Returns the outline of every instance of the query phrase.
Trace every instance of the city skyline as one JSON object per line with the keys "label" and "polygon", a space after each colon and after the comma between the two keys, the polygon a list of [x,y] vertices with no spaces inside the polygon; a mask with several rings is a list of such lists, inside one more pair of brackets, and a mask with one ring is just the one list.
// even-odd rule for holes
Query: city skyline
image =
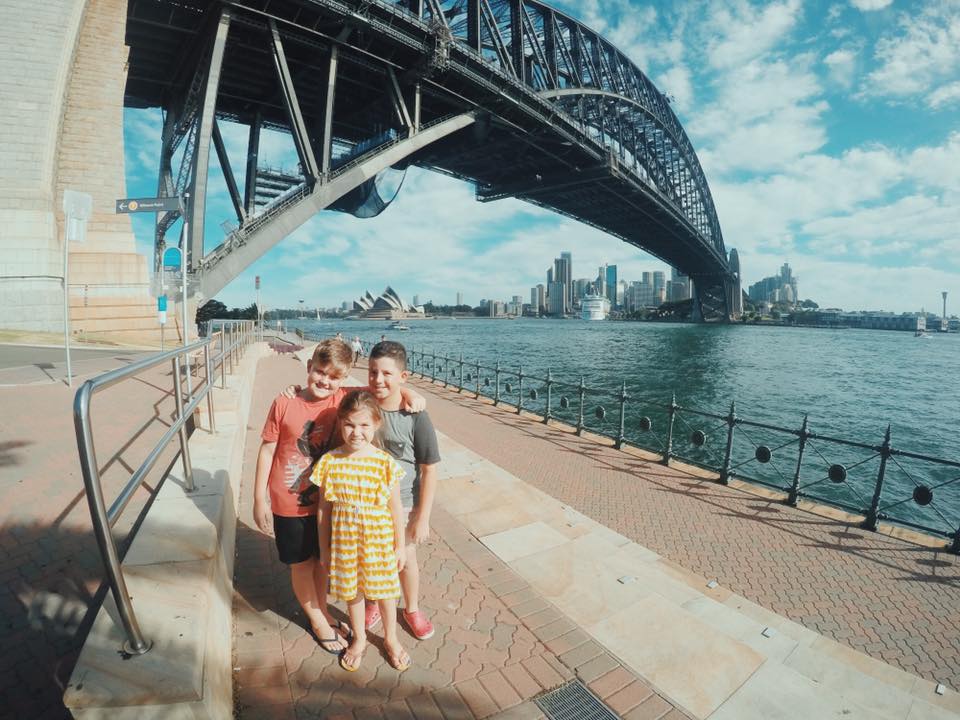
{"label": "city skyline", "polygon": [[[616,0],[603,6],[566,0],[557,5],[611,39],[633,59],[669,97],[702,162],[717,208],[726,246],[740,251],[744,288],[765,278],[786,260],[804,280],[803,294],[826,306],[910,311],[937,306],[942,289],[960,297],[960,134],[956,121],[960,100],[960,49],[947,30],[960,24],[960,7],[954,2],[905,5],[882,0],[859,0],[810,9],[793,0],[760,4],[676,2],[667,7]],[[333,212],[320,213],[246,270],[216,298],[234,307],[250,304],[254,274],[263,277],[263,305],[295,307],[298,299],[329,308],[369,287],[393,286],[405,297],[453,298],[461,288],[467,303],[480,297],[509,297],[542,281],[540,263],[567,248],[588,267],[615,263],[622,277],[638,277],[645,269],[669,272],[669,267],[633,247],[569,219],[516,200],[476,203],[470,185],[411,167],[395,204],[377,218],[361,220]],[[128,195],[146,197],[155,193],[161,122],[157,112],[126,110]],[[219,168],[212,162],[208,205],[208,250],[217,244],[220,224],[232,213]],[[294,155],[290,138],[271,131],[261,139],[261,163],[291,168]],[[224,120],[220,129],[241,181],[246,129]],[[152,221],[134,218],[140,251],[151,252]]]}

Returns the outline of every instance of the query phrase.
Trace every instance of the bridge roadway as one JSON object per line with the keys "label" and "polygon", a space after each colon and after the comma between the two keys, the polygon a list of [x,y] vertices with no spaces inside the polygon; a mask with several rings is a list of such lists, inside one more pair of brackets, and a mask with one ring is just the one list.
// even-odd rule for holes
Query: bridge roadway
{"label": "bridge roadway", "polygon": [[[886,686],[892,694],[911,680],[894,669],[915,673],[912,689],[933,699],[933,680],[949,687],[940,702],[960,714],[959,558],[788,507],[663,466],[415,379],[444,438],[446,492],[427,554],[427,601],[441,628],[436,641],[409,645],[422,668],[402,682],[426,678],[437,687],[441,676],[465,682],[440,687],[436,700],[461,717],[482,716],[499,708],[494,697],[515,699],[488,666],[508,656],[521,662],[523,673],[505,675],[519,700],[575,673],[625,717],[680,717],[665,698],[670,679],[639,678],[626,667],[631,648],[619,649],[616,658],[560,615],[573,613],[570,604],[516,559],[508,564],[475,541],[478,534],[501,556],[505,550],[491,535],[536,508],[515,503],[504,491],[506,477],[523,498],[542,491],[540,506],[565,506],[560,529],[572,534],[596,521],[662,556],[678,583],[710,600],[735,599],[763,623],[780,629],[770,642],[780,643],[799,633],[760,605],[825,636],[804,635],[803,647],[833,649],[816,667],[802,666],[803,653],[796,656],[793,669],[817,676],[819,695],[828,696],[841,684],[854,697],[858,690],[849,660],[868,667],[870,659],[843,652],[848,646],[889,664]],[[60,697],[89,624],[88,610],[102,599],[102,572],[83,497],[70,412],[73,393],[62,384],[47,382],[0,388],[0,548],[0,615],[0,705],[11,717],[68,718]],[[350,676],[368,688],[360,693],[341,672],[320,672],[330,661],[297,623],[291,597],[271,560],[272,544],[253,530],[249,515],[251,475],[245,472],[238,529],[236,604],[237,696],[242,719],[303,717],[334,701],[381,692],[385,703],[396,678],[383,673]],[[165,427],[172,405],[161,374],[110,389],[101,399],[97,439],[109,494]],[[277,388],[301,379],[302,369],[287,356],[261,360],[248,430],[248,468],[261,416]],[[698,646],[655,642],[633,634],[632,649],[663,648],[682,663]],[[480,491],[493,500],[492,510],[463,514],[456,498]],[[703,686],[722,669],[709,662],[694,666],[690,686]],[[794,687],[769,686],[766,700],[794,702]],[[955,716],[918,702],[909,718]],[[904,717],[883,693],[875,701],[887,704],[872,717]],[[419,717],[439,717],[437,708],[411,701],[406,706]],[[117,367],[124,359],[110,356],[91,372]],[[483,479],[476,487],[457,474],[466,468]],[[515,718],[536,716],[526,702],[514,708]],[[473,626],[453,632],[452,624],[467,617]],[[365,660],[372,669],[380,662],[373,647]],[[716,578],[721,587],[704,591],[705,580]],[[629,617],[635,633],[646,617]],[[131,428],[139,429],[135,441],[126,443]],[[487,523],[469,533],[465,523]]]}

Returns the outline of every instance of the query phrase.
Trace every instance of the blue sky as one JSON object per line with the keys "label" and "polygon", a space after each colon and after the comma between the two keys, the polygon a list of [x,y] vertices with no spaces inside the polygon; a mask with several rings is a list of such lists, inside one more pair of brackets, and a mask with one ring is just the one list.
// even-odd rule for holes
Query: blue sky
{"label": "blue sky", "polygon": [[[824,306],[901,311],[940,309],[940,290],[949,290],[954,308],[960,300],[960,1],[852,0],[845,2],[702,2],[646,3],[617,0],[566,0],[554,4],[615,42],[669,96],[701,160],[715,200],[727,248],[738,248],[745,284],[775,273],[785,260],[799,277],[799,292]],[[216,297],[230,306],[246,306],[254,299],[254,275],[262,276],[264,307],[332,306],[390,284],[405,297],[451,304],[460,290],[468,303],[528,294],[562,250],[572,251],[575,277],[594,277],[600,263],[617,263],[620,279],[639,280],[641,271],[665,269],[658,260],[591,228],[515,200],[477,204],[471,185],[411,168],[393,205],[377,218],[361,220],[335,212],[322,212],[262,257]],[[128,196],[155,195],[160,131],[158,111],[125,110]],[[206,232],[207,252],[223,239],[219,223],[234,217],[213,152]],[[271,132],[262,140],[261,163],[293,167],[290,138]],[[247,129],[224,122],[222,129],[235,172],[241,182]],[[139,248],[148,253],[152,245],[152,216],[133,216]]]}

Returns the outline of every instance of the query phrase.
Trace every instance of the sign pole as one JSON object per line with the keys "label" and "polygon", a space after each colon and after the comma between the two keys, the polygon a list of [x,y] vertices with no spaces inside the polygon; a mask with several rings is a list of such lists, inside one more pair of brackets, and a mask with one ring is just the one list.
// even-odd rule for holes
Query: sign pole
{"label": "sign pole", "polygon": [[64,343],[66,359],[66,378],[68,386],[72,388],[72,369],[70,345],[69,281],[69,244],[71,240],[80,243],[84,242],[86,222],[90,217],[92,210],[92,195],[67,189],[64,193],[63,205],[64,209],[64,227],[63,244],[64,250],[63,273],[64,325]]}
{"label": "sign pole", "polygon": [[[183,331],[183,343],[185,348],[189,343],[188,314],[187,287],[187,247],[189,240],[189,223],[187,211],[189,204],[189,193],[184,193],[181,205],[183,221],[181,240],[181,266],[182,298],[181,303]],[[192,387],[189,358],[186,364],[187,395],[192,397]]]}

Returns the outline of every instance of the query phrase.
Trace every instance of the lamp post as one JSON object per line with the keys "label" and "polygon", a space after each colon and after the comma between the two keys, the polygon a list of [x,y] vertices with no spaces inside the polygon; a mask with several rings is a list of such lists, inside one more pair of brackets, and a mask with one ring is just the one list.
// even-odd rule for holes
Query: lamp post
{"label": "lamp post", "polygon": [[66,360],[66,376],[68,387],[72,387],[72,371],[70,351],[69,305],[69,285],[68,281],[69,259],[69,242],[83,243],[85,239],[86,222],[90,218],[92,210],[92,195],[67,189],[64,193],[63,203],[65,219],[63,247],[64,251],[63,272],[64,330],[64,341]]}

